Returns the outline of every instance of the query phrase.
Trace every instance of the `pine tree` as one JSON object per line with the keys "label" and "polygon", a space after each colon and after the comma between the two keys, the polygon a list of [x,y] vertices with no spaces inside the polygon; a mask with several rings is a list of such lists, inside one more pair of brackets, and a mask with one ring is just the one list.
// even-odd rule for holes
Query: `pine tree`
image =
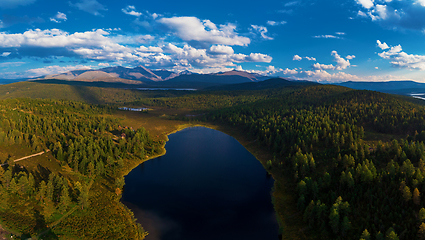
{"label": "pine tree", "polygon": [[409,187],[407,186],[406,185],[403,189],[403,198],[404,198],[406,202],[410,200],[412,198],[412,194]]}
{"label": "pine tree", "polygon": [[425,223],[422,222],[420,226],[419,225],[418,235],[418,239],[421,240],[425,240]]}
{"label": "pine tree", "polygon": [[412,195],[413,201],[416,205],[418,205],[420,204],[420,193],[418,189],[416,187],[413,192],[413,197]]}
{"label": "pine tree", "polygon": [[329,223],[334,233],[337,234],[339,231],[339,223],[340,219],[338,211],[338,209],[334,207],[331,208],[329,218]]}
{"label": "pine tree", "polygon": [[421,208],[418,215],[419,216],[419,220],[422,222],[424,222],[425,220],[425,209],[423,208]]}
{"label": "pine tree", "polygon": [[86,184],[82,184],[80,193],[78,197],[78,202],[82,209],[89,207],[89,190],[87,185]]}
{"label": "pine tree", "polygon": [[399,238],[395,232],[393,228],[390,227],[387,231],[386,236],[386,240],[399,240]]}
{"label": "pine tree", "polygon": [[67,184],[62,187],[62,190],[60,200],[60,204],[59,209],[61,213],[63,213],[67,211],[72,202],[71,203],[71,198],[69,196],[69,192]]}
{"label": "pine tree", "polygon": [[360,240],[371,240],[371,238],[370,234],[367,229],[365,229],[362,234],[360,238]]}

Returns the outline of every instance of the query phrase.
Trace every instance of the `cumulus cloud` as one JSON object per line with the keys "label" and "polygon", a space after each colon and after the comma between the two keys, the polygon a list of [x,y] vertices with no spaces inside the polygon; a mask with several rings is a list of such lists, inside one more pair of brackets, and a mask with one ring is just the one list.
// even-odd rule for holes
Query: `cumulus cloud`
{"label": "cumulus cloud", "polygon": [[234,53],[234,51],[232,47],[231,46],[219,45],[214,45],[210,47],[209,52],[211,54],[228,55],[230,55]]}
{"label": "cumulus cloud", "polygon": [[380,40],[377,40],[377,43],[378,47],[382,49],[383,50],[390,48],[389,47],[385,42],[383,43],[380,42]]}
{"label": "cumulus cloud", "polygon": [[311,66],[314,70],[342,70],[347,68],[351,65],[349,61],[349,60],[354,58],[356,56],[352,55],[348,55],[347,58],[348,59],[345,59],[338,54],[337,51],[332,51],[331,54],[334,58],[333,61],[336,62],[336,65],[330,64],[324,64],[316,63]]}
{"label": "cumulus cloud", "polygon": [[252,53],[244,59],[246,60],[244,61],[249,62],[263,62],[270,63],[272,61],[272,57],[269,56],[265,54],[257,53]]}
{"label": "cumulus cloud", "polygon": [[266,27],[262,26],[255,25],[251,25],[252,29],[256,32],[260,33],[261,37],[264,39],[269,40],[273,40],[273,38],[266,35],[268,31]]}
{"label": "cumulus cloud", "polygon": [[99,63],[98,66],[103,67],[108,67],[111,65],[108,63]]}
{"label": "cumulus cloud", "polygon": [[297,61],[301,61],[302,59],[303,58],[298,55],[294,55],[292,60]]}
{"label": "cumulus cloud", "polygon": [[416,0],[394,1],[382,0],[378,1],[364,0],[356,0],[358,4],[362,5],[363,11],[359,10],[357,15],[364,18],[368,18],[384,27],[392,29],[404,29],[417,30],[421,31],[425,30],[425,18],[423,18],[425,11],[425,0]]}
{"label": "cumulus cloud", "polygon": [[201,20],[195,17],[173,17],[171,18],[161,18],[157,20],[157,22],[164,25],[175,35],[185,41],[191,42],[195,42],[201,44],[216,44],[233,45],[246,46],[250,43],[250,39],[246,37],[240,36],[236,33],[236,25],[230,23],[222,25],[217,26],[209,20]]}
{"label": "cumulus cloud", "polygon": [[348,55],[347,54],[346,59],[351,60],[355,58],[357,56],[353,55]]}
{"label": "cumulus cloud", "polygon": [[268,22],[267,20],[267,24],[271,26],[275,26],[282,25],[288,23],[286,21],[282,21],[278,22],[269,20]]}
{"label": "cumulus cloud", "polygon": [[53,17],[49,20],[57,23],[61,23],[62,21],[66,21],[67,19],[67,18],[66,14],[59,12]]}
{"label": "cumulus cloud", "polygon": [[[294,55],[292,60],[297,61],[301,61],[303,58],[303,57],[298,56],[300,55]],[[316,58],[307,56],[305,57],[304,58],[306,59],[310,61],[316,61]]]}
{"label": "cumulus cloud", "polygon": [[25,6],[33,3],[37,0],[1,0],[0,3],[0,8],[4,8],[6,9],[11,8],[15,8],[21,6]]}
{"label": "cumulus cloud", "polygon": [[356,0],[356,2],[364,7],[364,8],[369,9],[373,7],[374,5],[374,4],[373,0]]}
{"label": "cumulus cloud", "polygon": [[81,1],[74,4],[70,2],[70,5],[75,7],[79,9],[80,10],[87,12],[96,16],[101,16],[103,15],[99,12],[102,11],[107,11],[108,9],[97,1],[98,0],[79,0]]}
{"label": "cumulus cloud", "polygon": [[[252,62],[263,62],[270,63],[273,57],[260,53],[253,53],[247,54],[235,53],[231,46],[223,44],[215,44],[206,48],[197,48],[188,44],[180,45],[169,44],[160,43],[156,45],[151,44],[156,39],[150,35],[131,36],[119,35],[112,29],[106,30],[100,29],[84,32],[69,33],[58,29],[43,30],[35,29],[16,34],[11,34],[4,32],[0,32],[0,52],[4,52],[0,56],[6,57],[10,55],[9,49],[23,58],[28,57],[35,57],[48,59],[64,56],[74,58],[108,63],[112,62],[120,64],[138,65],[142,64],[152,68],[172,68],[176,70],[207,71],[211,71],[230,67],[235,68],[235,63]],[[26,73],[27,75],[48,74],[61,70],[57,65],[49,68],[36,69]]]}
{"label": "cumulus cloud", "polygon": [[41,68],[31,69],[26,71],[28,77],[35,77],[47,75],[56,74],[62,73],[74,70],[87,69],[91,69],[91,66],[79,65],[61,66],[55,65],[53,66],[48,66]]}
{"label": "cumulus cloud", "polygon": [[[390,64],[394,67],[399,68],[413,70],[421,70],[421,71],[425,70],[425,55],[421,55],[409,54],[405,52],[402,51],[402,49],[401,45],[397,45],[390,48],[386,51],[377,54],[382,58],[388,60],[390,60]],[[380,48],[383,50],[385,49]]]}
{"label": "cumulus cloud", "polygon": [[285,68],[287,69],[277,68],[273,66],[268,66],[265,71],[257,70],[251,71],[259,74],[266,75],[283,76],[281,77],[289,78],[295,80],[306,80],[319,82],[324,83],[329,83],[351,81],[367,81],[400,80],[400,77],[390,75],[366,76],[362,76],[354,75],[343,72],[329,73],[324,70],[304,70],[296,68],[294,69]]}
{"label": "cumulus cloud", "polygon": [[122,9],[122,12],[128,15],[130,15],[138,17],[142,15],[142,13],[138,12],[137,12],[135,7],[131,5],[126,6],[128,7]]}

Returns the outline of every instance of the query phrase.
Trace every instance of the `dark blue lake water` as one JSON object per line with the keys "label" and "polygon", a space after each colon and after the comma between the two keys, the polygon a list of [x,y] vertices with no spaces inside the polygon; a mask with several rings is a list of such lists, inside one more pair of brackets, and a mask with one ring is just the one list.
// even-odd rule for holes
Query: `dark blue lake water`
{"label": "dark blue lake water", "polygon": [[192,127],[170,135],[166,147],[167,152],[164,156],[148,161],[134,169],[125,177],[125,184],[122,200],[135,214],[136,218],[149,233],[147,240],[236,240],[240,239],[249,240],[274,240],[278,239],[278,227],[271,199],[271,190],[274,180],[266,172],[260,163],[238,142],[232,137],[221,132],[203,127]]}

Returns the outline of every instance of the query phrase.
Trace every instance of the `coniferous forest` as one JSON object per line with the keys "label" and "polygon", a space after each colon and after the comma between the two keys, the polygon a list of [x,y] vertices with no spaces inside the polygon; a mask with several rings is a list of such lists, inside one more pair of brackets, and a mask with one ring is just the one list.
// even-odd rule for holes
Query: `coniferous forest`
{"label": "coniferous forest", "polygon": [[[164,111],[184,109],[184,114],[160,115],[171,121],[227,126],[253,142],[272,157],[260,160],[275,180],[275,196],[285,189],[293,198],[290,217],[283,209],[279,197],[273,200],[281,226],[282,238],[286,239],[284,223],[296,218],[301,220],[297,234],[299,239],[425,239],[425,132],[425,108],[417,100],[376,92],[354,90],[342,87],[317,85],[313,86],[293,86],[276,89],[233,91],[202,91],[172,96],[168,94],[151,96],[129,90],[125,91],[126,101],[120,105],[160,108]],[[130,165],[160,154],[163,149],[163,142],[153,137],[143,128],[125,127],[116,116],[117,108],[113,98],[121,99],[122,90],[108,90],[108,105],[95,105],[88,102],[53,99],[9,99],[0,101],[0,162],[5,163],[0,169],[0,221],[10,231],[33,236],[44,233],[54,239],[70,236],[86,239],[142,239],[146,234],[142,227],[138,226],[125,208],[120,207],[119,200],[124,184],[123,178]],[[24,167],[13,160],[8,152],[24,156],[44,152],[34,159],[34,164]],[[108,223],[96,223],[96,219],[107,219]],[[140,120],[152,113],[139,113]]]}

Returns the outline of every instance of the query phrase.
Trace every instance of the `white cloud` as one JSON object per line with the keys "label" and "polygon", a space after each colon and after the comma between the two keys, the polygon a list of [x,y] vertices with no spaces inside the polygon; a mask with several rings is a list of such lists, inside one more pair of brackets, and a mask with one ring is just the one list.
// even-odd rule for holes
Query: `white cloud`
{"label": "white cloud", "polygon": [[300,1],[291,1],[293,2],[289,2],[284,5],[286,7],[296,6],[296,5],[300,4]]}
{"label": "white cloud", "polygon": [[346,59],[351,60],[355,58],[357,56],[353,55],[348,55],[347,54]]}
{"label": "white cloud", "polygon": [[336,70],[340,70],[345,69],[350,66],[350,63],[348,59],[347,60],[343,58],[339,55],[338,55],[337,51],[332,51],[331,55],[334,57],[334,61],[337,62],[336,69]]}
{"label": "white cloud", "polygon": [[1,0],[0,3],[0,8],[15,8],[19,6],[25,6],[33,3],[37,0]]}
{"label": "white cloud", "polygon": [[12,52],[3,52],[0,56],[5,57],[9,56],[11,53]]}
{"label": "white cloud", "polygon": [[270,63],[272,61],[272,57],[269,56],[265,54],[257,53],[251,53],[250,55],[246,57],[245,61],[250,62],[263,62]]}
{"label": "white cloud", "polygon": [[130,15],[138,17],[142,15],[142,13],[138,12],[137,12],[135,7],[131,5],[126,6],[128,7],[122,9],[122,12],[128,15]]}
{"label": "white cloud", "polygon": [[394,67],[399,68],[413,70],[419,70],[424,71],[425,69],[425,55],[422,55],[408,54],[402,51],[402,49],[401,45],[397,45],[392,47],[388,50],[378,54],[381,58],[388,60],[390,60],[390,64]]}
{"label": "white cloud", "polygon": [[[106,31],[101,29],[85,32],[80,32],[70,33],[57,29],[44,30],[37,29],[15,34],[11,34],[4,32],[0,32],[0,52],[3,48],[3,56],[7,55],[7,49],[13,48],[21,57],[39,57],[43,58],[63,56],[91,60],[113,62],[121,64],[137,65],[142,64],[152,68],[173,68],[177,70],[195,69],[209,71],[221,69],[228,67],[236,67],[235,63],[250,62],[263,62],[270,63],[273,57],[260,53],[252,53],[248,54],[234,53],[233,47],[222,44],[216,44],[206,48],[196,48],[187,44],[182,47],[170,43],[154,46],[148,45],[155,38],[150,35],[133,36],[117,35],[113,29]],[[41,74],[54,72],[59,67],[55,67],[38,69],[27,73],[29,75]],[[214,28],[214,24],[209,26]],[[26,50],[21,52],[21,48]],[[38,55],[42,52],[42,56]],[[135,47],[136,44],[140,46]]]}
{"label": "white cloud", "polygon": [[225,54],[226,55],[230,55],[234,53],[234,51],[232,47],[231,46],[219,45],[214,45],[210,47],[209,52],[209,53],[213,54],[217,54],[221,55]]}
{"label": "white cloud", "polygon": [[4,28],[4,24],[2,20],[0,20],[0,28]]}
{"label": "white cloud", "polygon": [[388,10],[386,5],[380,5],[378,4],[374,7],[376,7],[376,11],[380,19],[384,20],[387,19],[389,14],[390,14]]}
{"label": "white cloud", "polygon": [[79,0],[81,1],[74,4],[70,2],[70,5],[75,7],[79,9],[80,10],[87,12],[96,16],[101,16],[103,15],[99,12],[102,11],[107,11],[108,9],[101,4],[96,0]]}
{"label": "white cloud", "polygon": [[356,2],[364,7],[364,8],[369,9],[373,7],[374,5],[373,0],[356,0]]}
{"label": "white cloud", "polygon": [[[300,55],[294,55],[292,60],[295,61],[301,61],[303,58],[303,57],[298,56]],[[307,56],[305,58],[306,59],[310,61],[316,61],[316,58]]]}
{"label": "white cloud", "polygon": [[163,51],[164,50],[160,47],[148,46],[149,47],[141,46],[136,50],[143,52],[159,53],[162,53]]}
{"label": "white cloud", "polygon": [[134,38],[137,43],[145,44],[150,42],[154,40],[155,38],[154,36],[150,35],[140,35]]}
{"label": "white cloud", "polygon": [[377,43],[378,47],[382,49],[383,50],[390,48],[389,47],[385,42],[383,43],[380,42],[380,40],[377,40]]}
{"label": "white cloud", "polygon": [[302,59],[303,58],[298,55],[294,55],[292,60],[297,61],[301,61]]}
{"label": "white cloud", "polygon": [[288,23],[286,21],[282,21],[278,22],[269,20],[268,22],[267,20],[267,24],[271,26],[275,26],[282,25]]}
{"label": "white cloud", "polygon": [[341,35],[346,35],[346,33],[344,32],[337,32],[334,34]]}
{"label": "white cloud", "polygon": [[66,72],[74,70],[87,69],[91,69],[91,67],[89,66],[82,65],[62,66],[55,65],[53,66],[47,66],[42,68],[30,69],[25,72],[29,74],[28,77],[35,77],[53,74],[57,74]]}
{"label": "white cloud", "polygon": [[103,67],[108,67],[111,65],[108,63],[99,63],[98,66]]}
{"label": "white cloud", "polygon": [[233,45],[246,46],[250,43],[250,39],[246,37],[240,36],[236,33],[236,26],[230,23],[217,27],[215,24],[208,20],[201,21],[201,20],[195,17],[174,17],[170,18],[162,18],[156,21],[166,26],[178,37],[185,41],[195,41],[200,43],[215,44]]}
{"label": "white cloud", "polygon": [[260,33],[261,37],[264,39],[269,40],[273,40],[273,38],[266,35],[268,31],[266,27],[262,26],[255,25],[251,25],[252,29],[257,32]]}
{"label": "white cloud", "polygon": [[324,64],[316,63],[312,65],[312,68],[316,70],[335,70],[336,68],[335,66],[331,64],[328,65]]}
{"label": "white cloud", "polygon": [[320,35],[316,36],[313,36],[313,38],[327,38],[325,39],[331,38],[336,39],[340,39],[340,37],[332,35]]}
{"label": "white cloud", "polygon": [[336,65],[328,64],[329,65],[324,64],[316,63],[311,66],[314,70],[342,70],[347,68],[351,65],[349,61],[349,59],[352,59],[356,56],[352,55],[348,55],[347,58],[347,59],[342,58],[337,52],[338,51],[333,51],[332,50],[331,55],[335,58],[332,60],[336,62]]}
{"label": "white cloud", "polygon": [[418,4],[424,7],[425,7],[425,0],[416,0],[415,3],[416,4]]}
{"label": "white cloud", "polygon": [[49,20],[57,23],[61,23],[62,21],[66,21],[67,19],[67,18],[66,14],[59,12],[53,17]]}
{"label": "white cloud", "polygon": [[293,69],[285,68],[287,69],[278,68],[270,65],[264,71],[258,70],[252,70],[248,72],[250,72],[264,75],[268,75],[279,76],[295,80],[303,80],[314,81],[324,83],[330,83],[350,81],[377,81],[400,80],[400,77],[396,76],[388,75],[383,75],[373,76],[375,75],[367,76],[362,76],[354,75],[343,72],[337,72],[331,74],[324,70],[304,70],[297,68]]}
{"label": "white cloud", "polygon": [[357,14],[358,16],[367,18],[369,16],[367,14],[359,10]]}
{"label": "white cloud", "polygon": [[21,66],[27,63],[25,62],[2,62],[4,63],[0,63],[0,67],[2,68],[15,67]]}
{"label": "white cloud", "polygon": [[[374,1],[364,0],[369,2],[368,6],[370,7],[358,12],[358,16],[368,18],[386,28],[393,29],[406,29],[422,31],[425,30],[425,18],[422,17],[425,15],[425,0],[408,0],[400,1],[378,0]],[[355,0],[358,2],[359,4],[359,0]]]}

